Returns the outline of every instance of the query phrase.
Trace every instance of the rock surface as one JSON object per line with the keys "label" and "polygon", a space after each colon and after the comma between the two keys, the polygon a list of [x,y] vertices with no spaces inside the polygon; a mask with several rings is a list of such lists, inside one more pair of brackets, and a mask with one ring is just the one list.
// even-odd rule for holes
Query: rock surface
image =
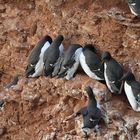
{"label": "rock surface", "polygon": [[[97,100],[101,100],[104,95],[110,95],[107,91],[106,86],[89,78],[83,73],[79,72],[76,77],[69,81],[49,77],[29,78],[25,78],[24,74],[24,70],[26,66],[28,54],[42,36],[48,34],[54,38],[58,34],[63,34],[65,38],[64,43],[66,49],[70,43],[79,43],[83,45],[86,43],[94,43],[101,51],[110,51],[113,57],[122,63],[126,70],[131,69],[139,82],[140,80],[140,21],[133,22],[133,17],[130,12],[125,0],[108,0],[110,1],[94,0],[57,0],[28,0],[15,0],[11,2],[10,0],[0,0],[0,82],[0,99],[5,101],[4,107],[0,108],[0,139],[4,140],[7,139],[16,140],[20,139],[41,140],[49,140],[53,139],[64,140],[77,140],[86,139],[81,131],[79,121],[81,125],[81,118],[74,119],[69,121],[64,121],[66,117],[70,115],[86,104],[87,99],[83,89],[88,85],[92,86],[96,94]],[[140,114],[133,111],[130,106],[125,95],[112,95],[109,101],[103,104],[110,119],[110,123],[106,125],[101,123],[101,133],[97,134],[92,131],[89,134],[89,139],[104,139],[108,140],[115,139],[128,139],[138,140],[140,137],[140,121],[139,123]],[[17,74],[21,75],[17,85],[7,90],[4,88],[12,79]]]}

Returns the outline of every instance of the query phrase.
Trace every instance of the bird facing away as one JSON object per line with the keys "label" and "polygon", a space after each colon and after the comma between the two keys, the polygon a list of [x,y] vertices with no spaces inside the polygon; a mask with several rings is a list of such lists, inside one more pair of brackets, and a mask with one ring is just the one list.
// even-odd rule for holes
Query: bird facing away
{"label": "bird facing away", "polygon": [[102,61],[104,64],[104,75],[107,86],[112,93],[118,93],[116,94],[120,93],[120,90],[122,82],[119,80],[122,78],[123,74],[123,69],[121,65],[113,58],[109,52],[104,52],[102,55]]}
{"label": "bird facing away", "polygon": [[68,81],[69,79],[70,81],[71,77],[72,79],[75,73],[78,68],[79,64],[79,58],[80,54],[82,51],[82,46],[78,44],[74,44],[70,45],[66,52],[65,51],[62,63],[60,70],[60,72],[58,74],[59,79],[60,77],[63,78],[65,77]]}
{"label": "bird facing away", "polygon": [[52,42],[52,40],[50,36],[47,35],[43,37],[32,50],[30,54],[29,53],[28,62],[25,73],[26,77],[37,77],[43,74],[44,66],[43,59],[45,51],[47,50]]}
{"label": "bird facing away", "polygon": [[64,48],[62,44],[63,39],[64,39],[62,35],[58,35],[54,40],[47,50],[45,52],[43,60],[45,69],[45,74],[46,76],[51,75],[52,75],[52,73],[54,69],[56,63],[59,57],[63,54],[63,50]]}
{"label": "bird facing away", "polygon": [[128,0],[128,4],[132,14],[134,14],[136,16],[140,17],[140,0]]}
{"label": "bird facing away", "polygon": [[97,125],[98,125],[99,122],[102,116],[102,114],[100,110],[97,106],[97,102],[95,98],[94,94],[91,87],[89,86],[85,88],[86,93],[87,91],[88,98],[88,102],[87,106],[82,108],[77,112],[75,116],[77,116],[82,115],[83,117],[83,127],[81,128],[91,128],[89,129],[93,128]]}
{"label": "bird facing away", "polygon": [[95,48],[92,44],[87,44],[89,45],[85,45],[80,56],[80,63],[82,68],[87,75],[93,79],[100,80],[104,80],[104,74],[103,65],[101,63],[101,58],[99,57]]}
{"label": "bird facing away", "polygon": [[134,111],[140,112],[140,84],[139,82],[135,80],[135,77],[132,72],[129,72],[127,73],[123,76],[121,80],[124,80],[124,87],[125,93],[128,99],[128,100]]}

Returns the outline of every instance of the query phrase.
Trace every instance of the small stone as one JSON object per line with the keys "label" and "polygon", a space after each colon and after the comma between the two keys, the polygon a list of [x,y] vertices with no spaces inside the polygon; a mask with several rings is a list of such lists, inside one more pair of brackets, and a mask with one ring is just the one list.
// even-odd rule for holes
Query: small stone
{"label": "small stone", "polygon": [[40,98],[39,101],[38,105],[40,106],[44,104],[45,102],[46,104],[46,100],[42,98]]}
{"label": "small stone", "polygon": [[128,137],[124,134],[123,134],[119,136],[119,139],[122,140],[126,140],[127,138]]}
{"label": "small stone", "polygon": [[136,129],[137,124],[138,125],[137,121],[133,119],[130,119],[125,122],[127,122],[125,126],[126,126],[129,131],[131,132],[135,129]]}
{"label": "small stone", "polygon": [[4,5],[0,5],[0,13],[4,13],[6,9]]}
{"label": "small stone", "polygon": [[36,33],[37,29],[37,22],[34,22],[32,26],[31,25],[30,33],[33,37]]}
{"label": "small stone", "polygon": [[116,135],[114,132],[112,132],[110,133],[105,135],[104,138],[107,140],[114,140],[118,139],[117,133]]}
{"label": "small stone", "polygon": [[140,131],[140,122],[139,120],[137,127],[136,126],[137,131]]}
{"label": "small stone", "polygon": [[67,134],[61,139],[64,140],[71,140],[72,138],[72,136]]}
{"label": "small stone", "polygon": [[0,128],[0,136],[4,135],[6,132],[6,128],[4,127],[2,128]]}

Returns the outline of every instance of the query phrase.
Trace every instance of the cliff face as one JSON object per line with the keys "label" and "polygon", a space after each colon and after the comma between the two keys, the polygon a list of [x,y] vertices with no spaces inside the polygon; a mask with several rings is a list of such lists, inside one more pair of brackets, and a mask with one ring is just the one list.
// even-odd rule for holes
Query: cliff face
{"label": "cliff face", "polygon": [[[86,43],[93,43],[102,51],[110,51],[113,57],[122,63],[127,70],[131,69],[135,75],[136,79],[140,81],[140,51],[140,23],[136,21],[132,21],[133,16],[131,14],[125,1],[121,0],[110,0],[106,2],[105,0],[89,0],[87,3],[87,0],[41,0],[19,1],[14,0],[13,2],[0,0],[0,71],[0,98],[6,100],[6,104],[0,112],[0,139],[34,139],[38,140],[61,139],[82,139],[83,135],[80,131],[79,127],[79,119],[75,120],[71,120],[67,122],[62,121],[67,117],[84,105],[87,99],[83,92],[84,87],[87,85],[91,85],[94,89],[98,99],[100,100],[100,95],[107,94],[107,90],[105,86],[89,78],[84,74],[79,73],[76,77],[69,81],[65,81],[61,79],[50,78],[43,77],[26,79],[24,75],[24,70],[26,66],[29,53],[38,41],[43,35],[48,34],[53,37],[59,34],[63,34],[65,38],[64,43],[66,49],[70,43],[79,43],[83,45]],[[125,139],[132,136],[134,140],[140,137],[140,124],[139,120],[140,114],[135,112],[130,108],[125,95],[117,96],[113,95],[110,101],[104,104],[103,105],[107,112],[112,122],[106,126],[102,124],[101,128],[102,132],[96,136],[92,133],[90,133],[90,140],[94,137],[101,139],[111,139],[116,138]],[[4,87],[16,74],[20,74],[19,82],[14,88],[7,91],[5,91]],[[127,128],[126,130],[122,123],[121,117],[126,121],[125,124]]]}

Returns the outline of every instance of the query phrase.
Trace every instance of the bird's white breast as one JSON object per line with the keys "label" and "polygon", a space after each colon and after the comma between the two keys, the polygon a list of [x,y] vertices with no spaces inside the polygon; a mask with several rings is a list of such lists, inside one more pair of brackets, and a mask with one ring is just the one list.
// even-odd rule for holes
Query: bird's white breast
{"label": "bird's white breast", "polygon": [[107,66],[105,62],[104,65],[104,75],[107,86],[112,93],[113,93],[113,91],[111,87],[110,82],[107,75]]}
{"label": "bird's white breast", "polygon": [[59,47],[60,55],[59,55],[60,57],[63,53],[64,49],[64,47],[62,43]]}
{"label": "bird's white breast", "polygon": [[47,41],[42,48],[41,51],[39,58],[39,60],[35,67],[35,73],[30,77],[36,77],[42,75],[44,67],[44,64],[43,59],[45,51],[49,48],[50,44],[48,41]]}
{"label": "bird's white breast", "polygon": [[138,16],[137,12],[136,14],[135,12],[131,6],[129,6],[132,14],[135,14],[133,15]]}
{"label": "bird's white breast", "polygon": [[124,85],[125,92],[129,102],[132,107],[136,112],[137,109],[137,103],[132,90],[131,86],[126,83],[128,82],[125,82]]}
{"label": "bird's white breast", "polygon": [[[80,55],[80,63],[83,69],[88,76],[94,79],[99,80],[104,80],[100,78],[92,72],[86,63],[85,57],[83,53],[83,51]],[[92,61],[92,60],[91,59],[91,61]]]}

